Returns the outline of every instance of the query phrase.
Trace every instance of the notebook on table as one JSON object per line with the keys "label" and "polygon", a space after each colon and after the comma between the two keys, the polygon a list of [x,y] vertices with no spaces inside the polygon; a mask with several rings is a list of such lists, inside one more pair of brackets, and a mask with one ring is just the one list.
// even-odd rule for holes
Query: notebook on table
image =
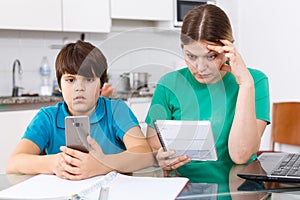
{"label": "notebook on table", "polygon": [[[140,177],[124,175],[113,171],[105,175],[92,177],[84,180],[70,180],[62,179],[55,175],[41,174],[35,176],[1,191],[0,192],[0,199],[29,200],[37,199],[46,200],[75,200],[84,199],[89,200],[100,199],[105,197],[109,200],[118,200],[122,199],[139,200],[141,199],[146,200],[161,199],[172,200],[176,198],[188,182],[188,178],[182,177]],[[107,193],[104,196],[103,192]]]}
{"label": "notebook on table", "polygon": [[242,178],[250,180],[266,181],[273,182],[281,182],[300,183],[300,154],[294,153],[284,153],[266,152],[261,154],[258,158],[242,169],[237,175]]}

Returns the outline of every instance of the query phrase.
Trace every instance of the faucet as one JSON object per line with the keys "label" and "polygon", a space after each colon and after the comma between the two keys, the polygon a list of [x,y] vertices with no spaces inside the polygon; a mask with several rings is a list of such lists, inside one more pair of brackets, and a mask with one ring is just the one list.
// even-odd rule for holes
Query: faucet
{"label": "faucet", "polygon": [[16,59],[13,63],[12,78],[12,84],[13,88],[12,93],[12,97],[20,96],[19,95],[19,89],[23,88],[22,87],[16,86],[15,74],[15,70],[17,70],[14,68],[18,67],[18,71],[19,75],[21,75],[23,71],[22,70],[20,60]]}

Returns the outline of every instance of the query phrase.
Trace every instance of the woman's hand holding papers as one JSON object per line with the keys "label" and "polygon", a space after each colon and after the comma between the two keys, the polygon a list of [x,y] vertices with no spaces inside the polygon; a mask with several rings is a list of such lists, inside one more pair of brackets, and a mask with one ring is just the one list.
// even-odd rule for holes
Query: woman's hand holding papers
{"label": "woman's hand holding papers", "polygon": [[171,157],[176,153],[173,151],[164,151],[162,150],[164,149],[160,148],[157,153],[156,157],[158,165],[164,169],[165,170],[174,170],[183,165],[191,161],[191,160],[187,155],[183,155],[176,157]]}

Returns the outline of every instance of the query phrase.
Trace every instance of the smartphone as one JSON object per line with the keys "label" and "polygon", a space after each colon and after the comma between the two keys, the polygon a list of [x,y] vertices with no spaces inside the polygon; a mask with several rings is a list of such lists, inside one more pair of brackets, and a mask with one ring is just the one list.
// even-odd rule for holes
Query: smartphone
{"label": "smartphone", "polygon": [[90,126],[89,117],[87,116],[67,116],[65,119],[65,130],[66,142],[66,146],[83,152],[88,153],[91,148],[87,141],[87,137],[89,134],[90,130]]}

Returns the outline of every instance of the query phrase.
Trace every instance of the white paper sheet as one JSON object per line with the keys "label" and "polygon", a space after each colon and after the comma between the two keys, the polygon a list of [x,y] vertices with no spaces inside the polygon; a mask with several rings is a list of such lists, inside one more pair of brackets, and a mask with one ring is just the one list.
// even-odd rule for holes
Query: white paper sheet
{"label": "white paper sheet", "polygon": [[156,120],[154,123],[158,136],[163,147],[167,150],[171,150],[175,151],[174,157],[186,154],[193,160],[198,160],[207,161],[205,160],[216,161],[217,159],[217,155],[215,145],[214,137],[213,135],[210,121],[205,121],[177,120]]}
{"label": "white paper sheet", "polygon": [[[0,199],[69,199],[73,194],[77,194],[94,186],[94,189],[84,196],[87,199],[98,199],[100,187],[95,188],[95,185],[99,185],[99,182],[103,181],[105,176],[99,176],[84,180],[78,181],[65,180],[53,175],[38,175],[4,190],[0,191]],[[123,175],[118,173],[116,177],[105,186],[109,188],[108,200],[112,200],[129,199],[133,200],[135,199],[139,200],[141,199],[146,200],[161,199],[168,200],[175,199],[184,187],[188,180],[187,178],[179,178],[175,177],[170,178],[146,177],[138,177]]]}

